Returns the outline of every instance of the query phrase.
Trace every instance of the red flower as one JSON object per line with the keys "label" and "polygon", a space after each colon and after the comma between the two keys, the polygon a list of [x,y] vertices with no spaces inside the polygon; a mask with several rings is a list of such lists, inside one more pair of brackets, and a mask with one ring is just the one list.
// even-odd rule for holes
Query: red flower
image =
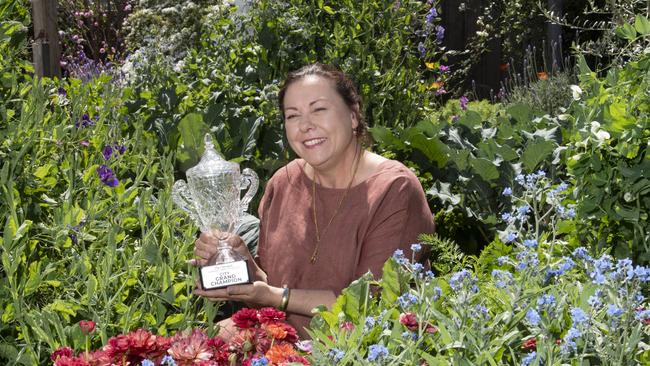
{"label": "red flower", "polygon": [[529,350],[536,350],[536,338],[529,338],[522,343],[522,348]]}
{"label": "red flower", "polygon": [[284,321],[286,318],[286,314],[283,312],[271,307],[266,307],[259,310],[259,323],[265,324],[273,322]]}
{"label": "red flower", "polygon": [[52,361],[56,361],[58,357],[72,357],[74,354],[73,350],[69,347],[60,347],[52,353],[50,357]]}
{"label": "red flower", "polygon": [[81,320],[79,323],[79,327],[80,327],[83,333],[87,334],[92,333],[95,328],[96,325],[95,322],[94,322],[90,320]]}
{"label": "red flower", "polygon": [[417,318],[415,314],[413,313],[407,312],[409,313],[404,313],[400,314],[399,319],[400,323],[402,324],[410,330],[413,331],[417,330],[418,326]]}
{"label": "red flower", "polygon": [[289,363],[300,363],[304,365],[309,366],[310,364],[308,360],[304,357],[299,355],[290,355],[286,358],[286,362]]}
{"label": "red flower", "polygon": [[235,325],[241,329],[247,329],[259,324],[258,313],[255,309],[244,308],[233,314],[232,318],[231,318]]}

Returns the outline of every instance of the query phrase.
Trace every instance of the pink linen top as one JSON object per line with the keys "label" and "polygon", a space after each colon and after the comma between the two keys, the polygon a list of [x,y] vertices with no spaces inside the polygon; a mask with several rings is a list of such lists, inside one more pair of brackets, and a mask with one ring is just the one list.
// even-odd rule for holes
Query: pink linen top
{"label": "pink linen top", "polygon": [[[261,224],[258,248],[259,264],[267,274],[269,285],[280,287],[286,284],[289,288],[331,290],[337,295],[353,281],[369,271],[377,278],[381,276],[383,264],[398,249],[402,249],[407,257],[411,258],[410,244],[417,242],[418,234],[434,232],[435,226],[422,186],[415,175],[400,162],[389,160],[381,163],[378,170],[363,182],[351,187],[330,225],[326,228],[346,190],[329,188],[316,184],[316,210],[321,241],[315,263],[309,263],[316,244],[316,231],[313,218],[312,197],[312,180],[304,173],[305,160],[297,159],[278,170],[268,182],[259,207],[259,215]],[[289,313],[287,319],[298,331],[302,338],[308,336],[302,328],[308,326],[311,317]]]}

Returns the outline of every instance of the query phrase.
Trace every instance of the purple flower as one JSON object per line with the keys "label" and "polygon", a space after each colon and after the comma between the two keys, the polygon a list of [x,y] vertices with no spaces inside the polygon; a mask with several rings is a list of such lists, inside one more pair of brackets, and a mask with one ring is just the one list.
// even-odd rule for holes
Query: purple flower
{"label": "purple flower", "polygon": [[67,92],[64,87],[59,87],[57,90],[58,95],[63,96],[63,97],[67,96]]}
{"label": "purple flower", "polygon": [[108,160],[111,158],[113,151],[112,147],[108,145],[107,145],[103,147],[102,153],[104,160]]}
{"label": "purple flower", "polygon": [[441,44],[444,38],[445,30],[443,26],[438,25],[437,27],[436,25],[436,41]]}
{"label": "purple flower", "polygon": [[426,56],[426,48],[424,44],[425,43],[420,42],[417,48],[420,54],[420,57],[423,58]]}
{"label": "purple flower", "polygon": [[78,121],[75,123],[75,127],[79,129],[83,129],[83,128],[92,126],[95,124],[94,123],[90,118],[88,114],[83,114],[82,118]]}
{"label": "purple flower", "polygon": [[437,11],[435,7],[432,7],[427,14],[426,19],[426,23],[428,24],[432,24],[435,19],[438,15]]}
{"label": "purple flower", "polygon": [[461,96],[459,100],[460,104],[460,108],[463,110],[467,110],[467,105],[469,101],[469,99],[465,96]]}
{"label": "purple flower", "polygon": [[123,155],[125,153],[126,149],[126,147],[122,145],[118,145],[116,144],[115,143],[114,148],[120,155]]}
{"label": "purple flower", "polygon": [[450,71],[450,67],[445,65],[441,65],[440,64],[439,69],[441,73],[446,73]]}
{"label": "purple flower", "polygon": [[99,176],[101,181],[106,185],[110,187],[114,187],[118,185],[119,183],[118,179],[115,176],[113,170],[108,167],[104,165],[100,165],[97,169],[97,172]]}

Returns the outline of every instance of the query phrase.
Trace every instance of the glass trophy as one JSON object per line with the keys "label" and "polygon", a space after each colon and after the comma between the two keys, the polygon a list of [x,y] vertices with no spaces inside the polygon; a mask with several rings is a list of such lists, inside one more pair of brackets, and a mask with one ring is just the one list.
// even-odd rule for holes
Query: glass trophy
{"label": "glass trophy", "polygon": [[[185,211],[186,211],[203,233],[219,232],[223,235],[218,241],[216,253],[209,259],[207,265],[199,268],[201,284],[204,289],[214,289],[251,282],[250,268],[246,259],[241,255],[233,250],[223,238],[228,233],[233,233],[237,224],[257,190],[259,182],[256,174],[253,170],[246,168],[240,173],[240,169],[237,163],[227,161],[215,150],[210,135],[205,134],[205,149],[200,161],[197,165],[186,171],[187,182],[180,180],[174,183],[172,191],[172,200]],[[249,187],[242,199],[241,191]]]}

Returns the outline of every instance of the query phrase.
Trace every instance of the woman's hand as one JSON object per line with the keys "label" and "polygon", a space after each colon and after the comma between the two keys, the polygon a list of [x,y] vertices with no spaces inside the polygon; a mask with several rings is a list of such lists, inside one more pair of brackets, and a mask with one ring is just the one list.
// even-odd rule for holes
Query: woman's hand
{"label": "woman's hand", "polygon": [[224,288],[211,290],[204,290],[198,281],[196,285],[196,289],[192,292],[196,295],[204,297],[212,301],[224,301],[228,300],[239,301],[260,306],[268,306],[279,307],[282,300],[282,295],[283,289],[271,286],[263,281],[255,281],[251,284],[247,284],[230,286]]}
{"label": "woman's hand", "polygon": [[198,258],[192,263],[198,266],[203,266],[207,265],[209,259],[217,252],[217,248],[220,241],[225,241],[233,250],[251,261],[254,261],[246,245],[241,238],[241,237],[235,234],[216,231],[208,233],[201,233],[199,237],[195,242],[194,254]]}

